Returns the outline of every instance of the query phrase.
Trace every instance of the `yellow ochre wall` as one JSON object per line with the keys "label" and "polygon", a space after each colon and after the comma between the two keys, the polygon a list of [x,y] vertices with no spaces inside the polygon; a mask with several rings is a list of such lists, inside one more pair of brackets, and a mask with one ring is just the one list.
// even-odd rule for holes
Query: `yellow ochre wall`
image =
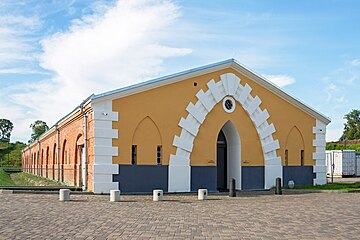
{"label": "yellow ochre wall", "polygon": [[[118,139],[113,139],[113,146],[117,146],[120,154],[112,159],[114,164],[131,164],[131,145],[138,145],[138,164],[151,165],[156,165],[156,147],[161,140],[163,157],[162,162],[166,166],[169,162],[170,154],[175,154],[177,148],[172,146],[174,135],[180,136],[181,128],[177,125],[182,117],[186,118],[187,114],[186,107],[190,101],[194,103],[198,100],[195,95],[200,89],[207,90],[207,84],[212,78],[216,82],[220,81],[220,74],[235,73],[241,80],[241,85],[248,83],[252,89],[251,95],[259,97],[262,101],[260,108],[268,110],[270,116],[268,123],[274,123],[276,131],[273,135],[274,139],[278,139],[281,147],[276,151],[281,158],[284,166],[285,145],[291,130],[295,125],[302,135],[305,149],[304,165],[315,165],[311,154],[316,151],[312,144],[314,137],[312,130],[316,122],[315,118],[302,111],[278,96],[246,77],[231,68],[222,70],[178,82],[121,98],[112,101],[113,111],[119,112],[119,120],[113,123],[113,129],[118,129]],[[200,127],[198,135],[195,139],[191,159],[191,166],[216,166],[216,142],[219,131],[227,121],[231,120],[237,129],[241,140],[241,166],[264,166],[264,159],[261,144],[256,129],[248,115],[237,101],[235,111],[229,114],[222,109],[222,101],[220,101],[207,116],[204,122]],[[145,126],[140,123],[148,116]],[[298,151],[289,145],[289,151]],[[147,141],[152,145],[145,146]],[[154,129],[158,129],[159,137]],[[147,131],[147,125],[152,127]],[[195,81],[198,86],[193,86]]]}

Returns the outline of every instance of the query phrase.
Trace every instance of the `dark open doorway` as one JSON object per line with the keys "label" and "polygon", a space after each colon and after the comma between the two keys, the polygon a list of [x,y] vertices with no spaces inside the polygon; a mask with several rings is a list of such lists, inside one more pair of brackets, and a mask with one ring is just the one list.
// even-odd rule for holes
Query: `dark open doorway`
{"label": "dark open doorway", "polygon": [[225,136],[222,130],[219,133],[217,141],[217,188],[220,192],[221,191],[227,190],[227,144]]}

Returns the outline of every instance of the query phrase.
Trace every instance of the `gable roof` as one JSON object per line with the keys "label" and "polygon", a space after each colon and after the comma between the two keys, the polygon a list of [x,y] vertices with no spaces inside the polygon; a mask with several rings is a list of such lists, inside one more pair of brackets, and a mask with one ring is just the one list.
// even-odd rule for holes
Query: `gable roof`
{"label": "gable roof", "polygon": [[234,58],[211,64],[196,68],[191,69],[173,74],[143,82],[121,88],[96,95],[91,95],[91,100],[95,102],[120,98],[124,97],[170,84],[191,78],[217,71],[228,68],[231,68],[235,70],[283,99],[303,111],[324,123],[327,125],[332,121],[329,118],[287,93],[279,87],[245,67],[236,60]]}

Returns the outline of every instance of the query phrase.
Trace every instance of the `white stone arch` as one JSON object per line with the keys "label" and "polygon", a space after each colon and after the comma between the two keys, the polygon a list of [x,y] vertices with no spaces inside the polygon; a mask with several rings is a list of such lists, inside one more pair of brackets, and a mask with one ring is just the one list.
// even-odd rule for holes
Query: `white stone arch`
{"label": "white stone arch", "polygon": [[198,100],[194,105],[191,101],[186,108],[188,114],[186,118],[181,118],[178,125],[182,128],[180,136],[174,136],[173,144],[177,149],[175,155],[170,155],[168,178],[168,192],[189,192],[191,187],[190,182],[191,177],[190,158],[192,152],[194,140],[198,133],[200,127],[206,117],[214,107],[218,103],[226,96],[232,96],[245,109],[255,126],[260,139],[263,151],[265,163],[265,180],[264,185],[266,189],[275,185],[275,179],[278,177],[282,178],[282,171],[281,158],[276,155],[276,150],[280,148],[279,141],[274,139],[272,134],[276,131],[275,127],[273,123],[269,124],[266,120],[270,117],[268,111],[260,109],[261,100],[258,96],[252,97],[251,94],[252,89],[248,84],[242,85],[239,78],[234,73],[227,73],[220,76],[221,80],[215,83],[214,78],[207,83],[208,89],[205,93],[201,88],[196,95]]}

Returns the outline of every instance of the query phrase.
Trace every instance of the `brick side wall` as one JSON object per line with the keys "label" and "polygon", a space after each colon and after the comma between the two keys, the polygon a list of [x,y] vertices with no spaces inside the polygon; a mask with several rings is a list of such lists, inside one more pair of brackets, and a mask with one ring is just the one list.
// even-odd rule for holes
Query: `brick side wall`
{"label": "brick side wall", "polygon": [[[33,174],[65,183],[70,186],[82,186],[81,167],[82,160],[81,157],[81,153],[83,145],[84,132],[83,123],[84,119],[82,114],[78,112],[59,125],[57,129],[52,129],[43,137],[37,142],[24,149],[22,153],[22,161],[24,173],[25,172]],[[88,110],[87,117],[87,128],[88,142],[88,152],[87,150],[88,161],[87,168],[90,175],[87,177],[88,181],[88,190],[92,191],[92,185],[91,168],[89,166],[93,160],[93,137],[88,137],[93,135],[93,124],[91,121],[91,112]]]}

